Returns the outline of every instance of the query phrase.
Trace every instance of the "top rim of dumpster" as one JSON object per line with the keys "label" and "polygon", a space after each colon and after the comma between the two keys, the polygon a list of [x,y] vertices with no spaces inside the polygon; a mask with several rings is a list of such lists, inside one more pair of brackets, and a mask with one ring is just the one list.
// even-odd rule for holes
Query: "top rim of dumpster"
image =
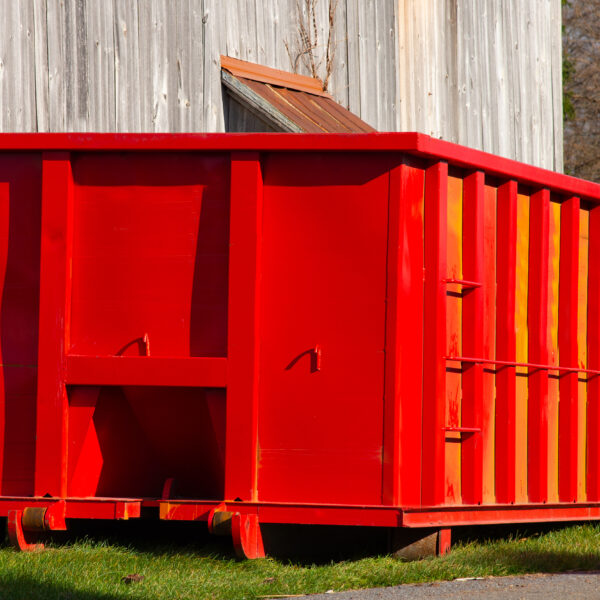
{"label": "top rim of dumpster", "polygon": [[436,161],[443,161],[454,167],[485,171],[487,175],[500,177],[568,196],[578,196],[583,200],[600,202],[600,184],[591,182],[464,146],[437,139],[425,134],[414,132],[326,133],[305,134],[301,133],[105,133],[71,132],[67,133],[0,133],[0,151],[67,151],[83,152],[126,151],[215,151],[232,152],[243,151],[264,152],[268,151],[287,152],[401,152]]}

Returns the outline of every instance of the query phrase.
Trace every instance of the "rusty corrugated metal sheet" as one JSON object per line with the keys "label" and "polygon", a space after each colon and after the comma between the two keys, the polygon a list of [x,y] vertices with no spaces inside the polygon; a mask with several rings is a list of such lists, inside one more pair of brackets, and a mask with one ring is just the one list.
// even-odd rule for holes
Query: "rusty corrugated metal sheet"
{"label": "rusty corrugated metal sheet", "polygon": [[[229,85],[230,90],[243,104],[244,98],[237,97],[236,91],[244,90],[238,86],[245,86],[247,91],[262,100],[264,117],[269,118],[269,113],[276,112],[299,130],[306,133],[327,133],[372,132],[376,130],[353,113],[336,102],[330,95],[323,91],[321,82],[317,79],[284,72],[228,57],[221,57],[222,69],[236,79],[236,90]],[[254,110],[261,110],[254,106]]]}

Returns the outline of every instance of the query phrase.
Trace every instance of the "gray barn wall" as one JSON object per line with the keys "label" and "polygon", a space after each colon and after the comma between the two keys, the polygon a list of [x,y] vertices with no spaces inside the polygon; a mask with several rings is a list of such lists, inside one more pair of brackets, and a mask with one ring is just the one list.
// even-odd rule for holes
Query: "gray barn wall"
{"label": "gray barn wall", "polygon": [[[297,31],[296,0],[0,0],[0,131],[223,131],[225,125],[218,56],[224,54],[288,70],[291,64],[283,41],[293,46]],[[379,130],[418,131],[549,168],[562,170],[561,31],[560,0],[338,0],[335,24],[335,63],[330,89],[335,98]],[[327,0],[319,0],[317,23],[322,41],[327,34]]]}

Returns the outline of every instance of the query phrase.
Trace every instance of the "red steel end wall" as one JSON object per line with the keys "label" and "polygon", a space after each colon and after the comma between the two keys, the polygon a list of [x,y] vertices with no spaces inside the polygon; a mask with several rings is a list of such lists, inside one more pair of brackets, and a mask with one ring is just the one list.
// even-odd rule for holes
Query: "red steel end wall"
{"label": "red steel end wall", "polygon": [[160,497],[164,481],[174,478],[177,496],[197,499],[410,506],[454,504],[598,501],[598,401],[600,272],[591,258],[600,242],[599,186],[412,134],[298,136],[257,134],[200,136],[28,135],[0,137],[0,179],[2,303],[0,312],[3,398],[0,490],[2,495]]}

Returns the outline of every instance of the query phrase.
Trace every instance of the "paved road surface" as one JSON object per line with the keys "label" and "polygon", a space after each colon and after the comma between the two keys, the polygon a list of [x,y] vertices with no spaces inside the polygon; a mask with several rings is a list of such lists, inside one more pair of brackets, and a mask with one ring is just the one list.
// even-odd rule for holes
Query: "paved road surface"
{"label": "paved road surface", "polygon": [[439,600],[457,600],[462,599],[479,600],[579,600],[600,599],[600,571],[546,575],[530,575],[515,577],[496,577],[479,579],[456,580],[448,582],[437,582],[429,584],[411,585],[336,593],[321,594],[301,597],[312,600],[412,600],[416,599]]}

